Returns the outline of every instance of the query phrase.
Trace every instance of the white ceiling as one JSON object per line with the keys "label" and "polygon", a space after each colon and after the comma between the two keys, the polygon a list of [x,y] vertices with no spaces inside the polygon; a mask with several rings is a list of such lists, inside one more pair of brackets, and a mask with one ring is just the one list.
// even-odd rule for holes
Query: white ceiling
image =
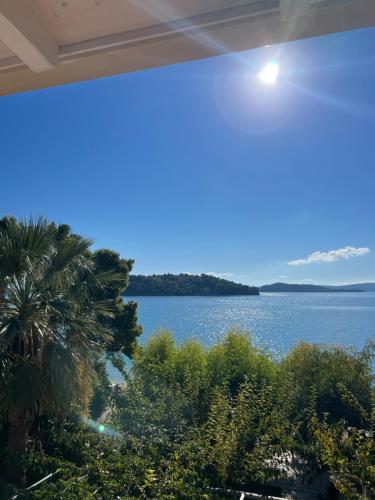
{"label": "white ceiling", "polygon": [[44,25],[61,45],[71,43],[78,42],[112,34],[147,27],[152,25],[201,14],[229,7],[252,3],[257,0],[25,0],[37,14]]}
{"label": "white ceiling", "polygon": [[375,25],[375,0],[0,0],[0,95],[45,87],[185,61],[282,42]]}
{"label": "white ceiling", "polygon": [[0,39],[0,59],[5,59],[10,57],[14,55],[14,54]]}

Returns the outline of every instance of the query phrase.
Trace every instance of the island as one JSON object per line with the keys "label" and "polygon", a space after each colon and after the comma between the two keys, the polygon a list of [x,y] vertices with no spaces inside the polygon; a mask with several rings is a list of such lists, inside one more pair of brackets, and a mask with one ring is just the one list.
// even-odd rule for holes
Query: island
{"label": "island", "polygon": [[363,292],[364,290],[357,288],[341,287],[331,286],[327,286],[308,284],[300,284],[278,283],[273,283],[275,284],[265,285],[259,288],[261,292],[298,292],[311,293],[322,292],[326,293],[347,292]]}
{"label": "island", "polygon": [[129,275],[129,285],[125,293],[126,296],[218,296],[251,295],[259,295],[259,288],[237,283],[220,278],[205,274],[195,275],[184,273],[176,275],[174,274],[150,275]]}

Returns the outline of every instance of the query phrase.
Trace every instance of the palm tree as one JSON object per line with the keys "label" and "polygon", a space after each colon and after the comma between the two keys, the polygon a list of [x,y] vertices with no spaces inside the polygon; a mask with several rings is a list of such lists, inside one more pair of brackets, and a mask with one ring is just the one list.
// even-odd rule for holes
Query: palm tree
{"label": "palm tree", "polygon": [[[96,300],[98,288],[104,288],[122,277],[109,272],[95,274],[95,266],[89,250],[91,241],[72,234],[64,227],[48,223],[45,219],[19,223],[9,218],[0,228],[0,406],[7,433],[7,446],[11,455],[18,456],[26,451],[28,433],[36,417],[43,415],[64,416],[74,401],[84,406],[88,391],[88,376],[92,362],[101,354],[103,348],[111,338],[111,332],[104,328],[103,321],[98,321],[98,317],[112,317],[111,301]],[[19,467],[8,467],[8,479],[16,482],[22,480]]]}

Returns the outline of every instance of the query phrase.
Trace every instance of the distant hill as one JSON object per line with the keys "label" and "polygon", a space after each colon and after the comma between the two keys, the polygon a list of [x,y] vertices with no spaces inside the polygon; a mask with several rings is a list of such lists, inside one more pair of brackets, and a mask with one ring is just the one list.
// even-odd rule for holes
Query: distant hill
{"label": "distant hill", "polygon": [[319,285],[305,284],[297,284],[277,283],[272,284],[263,286],[259,288],[261,292],[318,292],[325,292],[329,293],[342,292],[362,292],[363,290],[358,288],[334,287],[323,286]]}
{"label": "distant hill", "polygon": [[[347,291],[353,291],[353,289],[359,289],[368,292],[375,292],[375,283],[369,283],[358,283],[346,285],[342,285],[336,288],[344,289]],[[333,287],[331,288],[335,288],[337,287]]]}
{"label": "distant hill", "polygon": [[130,275],[129,280],[129,285],[125,293],[128,296],[214,296],[237,295],[259,295],[259,289],[255,287],[239,284],[233,282],[208,275],[203,274],[199,275],[181,274],[177,275],[171,274],[165,274],[161,275],[152,275],[148,276],[142,275]]}

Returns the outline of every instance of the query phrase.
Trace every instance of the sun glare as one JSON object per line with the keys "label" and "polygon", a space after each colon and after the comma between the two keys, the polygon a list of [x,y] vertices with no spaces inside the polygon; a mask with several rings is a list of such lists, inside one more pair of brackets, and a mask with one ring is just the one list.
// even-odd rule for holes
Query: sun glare
{"label": "sun glare", "polygon": [[272,85],[276,83],[278,78],[279,72],[279,66],[276,62],[272,61],[268,63],[267,63],[258,75],[259,79],[264,83],[268,85]]}

